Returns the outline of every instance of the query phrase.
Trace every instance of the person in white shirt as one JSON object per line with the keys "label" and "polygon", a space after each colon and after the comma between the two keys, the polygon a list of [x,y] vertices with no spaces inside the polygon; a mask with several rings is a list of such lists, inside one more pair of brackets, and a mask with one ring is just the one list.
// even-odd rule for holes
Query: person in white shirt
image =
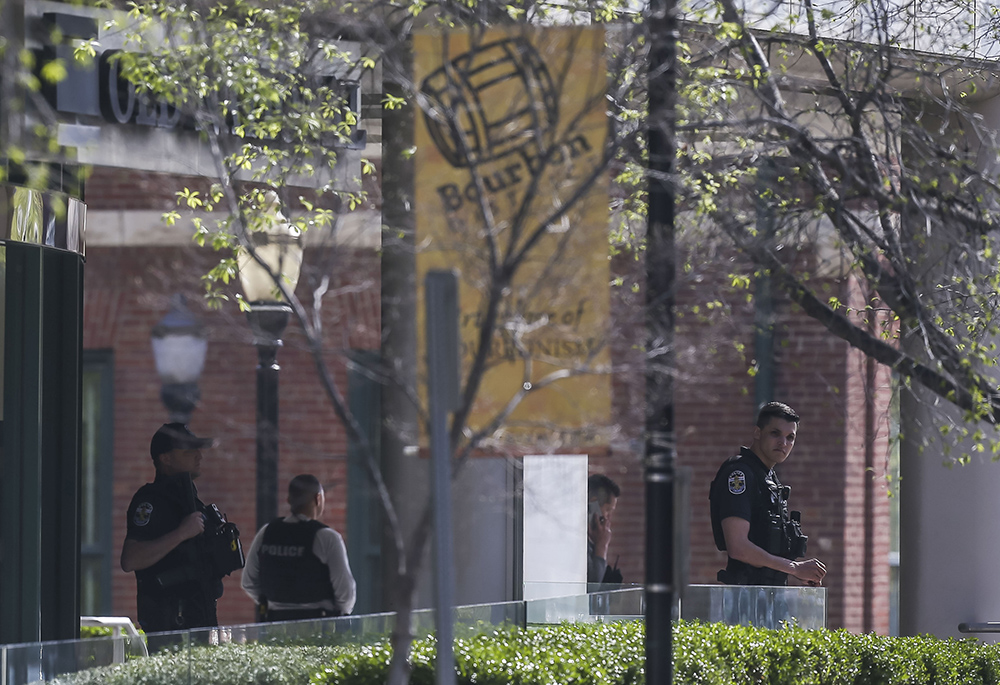
{"label": "person in white shirt", "polygon": [[262,621],[298,620],[350,614],[356,601],[356,584],[350,568],[345,545],[341,535],[318,520],[325,508],[325,493],[316,476],[305,474],[294,477],[289,483],[288,500],[292,515],[269,522],[258,532],[248,552],[240,586],[258,606],[258,615]]}

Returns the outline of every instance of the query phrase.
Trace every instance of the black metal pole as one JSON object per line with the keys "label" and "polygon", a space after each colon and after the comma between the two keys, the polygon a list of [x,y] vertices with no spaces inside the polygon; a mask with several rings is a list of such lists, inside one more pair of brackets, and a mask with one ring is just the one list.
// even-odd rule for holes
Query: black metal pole
{"label": "black metal pole", "polygon": [[255,334],[254,343],[258,351],[256,431],[256,506],[257,530],[277,517],[278,512],[279,412],[279,367],[276,361],[277,352],[282,344],[281,338],[290,316],[290,310],[287,305],[276,303],[253,303],[247,317]]}
{"label": "black metal pole", "polygon": [[256,459],[256,496],[257,530],[277,516],[278,435],[278,381],[279,367],[276,362],[277,346],[258,345],[256,437],[257,454]]}
{"label": "black metal pole", "polygon": [[649,154],[646,283],[647,325],[646,414],[646,684],[665,685],[672,682],[672,615],[676,597],[674,558],[674,527],[675,439],[673,400],[675,279],[673,174],[676,145],[674,138],[676,78],[675,68],[677,31],[676,0],[649,0],[649,72],[648,150]]}

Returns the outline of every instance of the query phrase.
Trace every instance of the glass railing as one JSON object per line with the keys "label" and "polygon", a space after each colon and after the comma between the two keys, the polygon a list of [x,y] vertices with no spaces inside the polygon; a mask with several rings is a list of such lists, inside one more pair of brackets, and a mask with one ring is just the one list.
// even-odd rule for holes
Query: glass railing
{"label": "glass railing", "polygon": [[718,622],[736,625],[751,625],[764,628],[779,628],[784,624],[793,623],[805,629],[817,629],[826,627],[826,588],[817,587],[730,586],[726,585],[692,585],[687,587],[681,602],[681,617],[686,620],[698,620],[708,622]]}
{"label": "glass railing", "polygon": [[[171,671],[182,675],[171,683],[207,682],[197,672],[206,648],[232,649],[247,644],[314,646],[330,647],[374,643],[387,637],[393,629],[396,614],[390,613],[286,622],[239,625],[171,633],[155,633],[144,636],[124,634],[90,639],[0,646],[0,685],[24,685],[53,682],[72,684],[101,682],[101,671],[86,672],[103,667],[126,669],[135,661],[150,655],[172,660]],[[454,610],[455,637],[465,637],[507,625],[528,628],[565,622],[603,622],[641,619],[645,612],[644,587],[636,585],[592,586],[592,592],[501,603],[461,606]],[[774,628],[791,621],[804,628],[822,628],[826,620],[826,589],[697,585],[687,588],[674,613],[684,619],[745,624]],[[412,627],[415,635],[424,636],[434,631],[434,610],[423,609],[413,612]]]}
{"label": "glass railing", "polygon": [[64,674],[71,674],[144,656],[146,649],[142,639],[121,636],[82,640],[6,645],[0,648],[0,662],[3,668],[0,678],[1,685],[23,685],[28,683],[49,682]]}
{"label": "glass railing", "polygon": [[[192,661],[197,649],[256,643],[275,645],[318,645],[331,646],[373,643],[386,637],[392,632],[395,613],[374,614],[287,622],[237,625],[214,628],[131,636],[126,634],[80,640],[0,645],[0,685],[24,685],[53,682],[75,683],[80,681],[71,675],[103,667],[112,667],[150,655],[170,655],[175,665],[187,659]],[[461,606],[454,609],[454,634],[458,637],[479,633],[503,625],[526,626],[525,602],[513,602]],[[434,630],[434,611],[429,609],[414,611],[411,625],[416,636],[426,636]],[[180,685],[202,678],[190,677],[176,682]]]}
{"label": "glass railing", "polygon": [[[645,614],[644,591],[643,586],[634,584],[620,585],[589,585],[587,594],[571,593],[560,595],[553,583],[545,583],[550,596],[524,601],[526,626],[549,624],[557,624],[565,621],[574,622],[604,622],[614,620],[629,620],[641,618]],[[529,596],[529,587],[526,583],[525,595]],[[577,584],[567,584],[576,588]]]}

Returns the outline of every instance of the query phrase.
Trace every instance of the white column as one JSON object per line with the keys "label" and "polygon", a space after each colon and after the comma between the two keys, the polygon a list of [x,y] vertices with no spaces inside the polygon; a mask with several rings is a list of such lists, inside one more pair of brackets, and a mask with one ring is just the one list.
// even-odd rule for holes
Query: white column
{"label": "white column", "polygon": [[[1000,621],[1000,534],[1000,463],[993,463],[988,454],[974,452],[971,445],[941,438],[938,428],[945,423],[946,404],[923,391],[918,398],[904,389],[901,396],[900,515],[900,635],[930,634],[942,638],[963,636],[958,630],[959,623]],[[971,464],[947,467],[944,445],[951,443],[951,457],[970,454]],[[994,643],[1000,635],[981,634],[975,637]]]}
{"label": "white column", "polygon": [[582,594],[586,594],[587,498],[587,470],[588,460],[586,455],[547,455],[543,456],[524,456],[523,463],[523,568],[524,600]]}
{"label": "white column", "polygon": [[[930,634],[943,638],[959,636],[958,623],[1000,621],[1000,504],[1000,463],[992,463],[989,453],[975,452],[972,443],[941,436],[940,429],[947,421],[962,424],[962,414],[947,402],[922,389],[912,392],[902,389],[900,399],[900,560],[899,625],[901,635]],[[976,105],[983,127],[1000,131],[1000,98],[995,97]],[[981,169],[987,172],[999,170],[995,149],[983,147],[977,161]],[[944,462],[968,454],[972,463],[962,466],[945,467]],[[996,642],[1000,635],[979,634],[980,640]],[[949,241],[948,235],[933,235],[932,240]],[[924,277],[930,280],[938,277],[932,268]],[[970,135],[969,145],[979,145],[980,141]],[[934,255],[933,243],[926,250]]]}

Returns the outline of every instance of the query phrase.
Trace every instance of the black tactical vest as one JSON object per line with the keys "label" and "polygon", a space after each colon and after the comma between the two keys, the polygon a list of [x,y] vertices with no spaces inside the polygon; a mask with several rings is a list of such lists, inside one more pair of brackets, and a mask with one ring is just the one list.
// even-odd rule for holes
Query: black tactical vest
{"label": "black tactical vest", "polygon": [[[713,534],[718,550],[726,551],[725,541],[714,495],[718,488],[726,487],[726,479],[731,470],[730,465],[738,461],[741,467],[753,472],[757,490],[748,494],[752,497],[750,528],[748,536],[749,541],[773,555],[795,559],[789,555],[790,543],[788,536],[788,527],[791,520],[787,505],[787,488],[781,485],[773,471],[768,471],[750,450],[743,448],[741,454],[727,460],[718,471],[710,490],[710,505]],[[772,569],[755,567],[729,557],[726,571],[720,572],[719,580],[729,584],[760,585],[786,585],[788,575]]]}
{"label": "black tactical vest", "polygon": [[281,519],[277,519],[268,524],[258,551],[260,576],[263,595],[268,601],[297,604],[318,602],[324,600],[333,601],[335,597],[329,574],[329,567],[313,554],[313,545],[317,532],[327,526],[321,522],[313,520],[288,523]]}
{"label": "black tactical vest", "polygon": [[[156,563],[146,568],[135,570],[139,594],[155,598],[176,594],[202,595],[202,586],[214,586],[218,580],[213,574],[205,552],[206,537],[205,532],[183,541]],[[153,483],[148,483],[141,488],[133,499],[148,500],[160,509],[159,515],[168,517],[171,522],[167,527],[178,527],[186,516],[196,511],[205,511],[206,507],[197,496],[196,490],[188,473],[183,473],[170,476],[157,475]]]}

